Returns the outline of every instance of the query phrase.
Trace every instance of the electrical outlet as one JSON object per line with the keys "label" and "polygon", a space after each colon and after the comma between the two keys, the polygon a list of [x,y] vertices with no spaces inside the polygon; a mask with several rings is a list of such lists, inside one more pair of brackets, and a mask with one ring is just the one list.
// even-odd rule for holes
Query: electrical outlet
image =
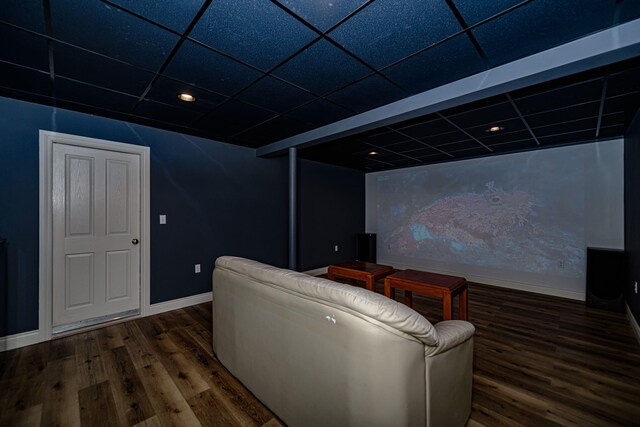
{"label": "electrical outlet", "polygon": [[339,247],[340,246],[336,245],[334,247],[334,252],[338,252],[339,251]]}
{"label": "electrical outlet", "polygon": [[165,223],[166,225],[166,215],[163,214],[159,216],[159,223],[164,225]]}
{"label": "electrical outlet", "polygon": [[558,266],[560,269],[564,269],[565,268],[565,264],[564,260],[559,260],[558,262]]}
{"label": "electrical outlet", "polygon": [[200,273],[201,271],[201,265],[199,264],[195,264],[195,273]]}

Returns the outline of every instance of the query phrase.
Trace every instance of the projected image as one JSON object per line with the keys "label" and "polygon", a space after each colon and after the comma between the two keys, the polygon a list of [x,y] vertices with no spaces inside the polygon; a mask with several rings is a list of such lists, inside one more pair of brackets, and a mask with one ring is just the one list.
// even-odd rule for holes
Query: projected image
{"label": "projected image", "polygon": [[[582,276],[584,269],[584,176],[581,159],[555,159],[533,154],[514,156],[510,161],[494,158],[460,164],[439,165],[434,168],[378,176],[378,221],[381,255],[458,263],[512,270],[576,277]],[[571,170],[566,170],[566,161],[573,161]]]}

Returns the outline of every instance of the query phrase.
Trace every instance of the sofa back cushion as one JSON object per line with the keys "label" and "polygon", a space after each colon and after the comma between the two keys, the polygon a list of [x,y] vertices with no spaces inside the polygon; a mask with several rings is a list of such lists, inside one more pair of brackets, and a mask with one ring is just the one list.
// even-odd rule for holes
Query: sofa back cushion
{"label": "sofa back cushion", "polygon": [[259,262],[238,257],[223,256],[216,260],[216,268],[226,269],[251,278],[255,280],[294,294],[311,299],[325,302],[331,305],[342,308],[354,314],[360,314],[367,318],[400,332],[411,336],[429,346],[438,346],[438,340],[436,331],[432,324],[420,314],[408,307],[379,294],[374,293],[365,289],[310,276],[305,274],[270,266]]}

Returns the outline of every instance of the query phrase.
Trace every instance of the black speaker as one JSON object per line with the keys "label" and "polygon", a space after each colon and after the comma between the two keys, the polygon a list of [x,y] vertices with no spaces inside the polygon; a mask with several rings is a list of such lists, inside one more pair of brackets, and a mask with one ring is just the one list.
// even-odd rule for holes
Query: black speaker
{"label": "black speaker", "polygon": [[620,312],[624,311],[623,293],[627,274],[627,266],[626,253],[622,250],[595,248],[587,248],[586,302],[587,306],[591,307]]}
{"label": "black speaker", "polygon": [[357,247],[357,260],[360,261],[375,263],[377,258],[376,251],[376,234],[372,233],[358,233],[357,236],[356,249]]}

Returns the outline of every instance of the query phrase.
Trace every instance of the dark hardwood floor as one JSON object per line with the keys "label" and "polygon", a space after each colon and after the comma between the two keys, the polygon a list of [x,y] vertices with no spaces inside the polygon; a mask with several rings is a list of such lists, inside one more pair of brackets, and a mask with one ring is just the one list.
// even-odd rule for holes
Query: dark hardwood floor
{"label": "dark hardwood floor", "polygon": [[[211,352],[211,304],[209,303],[111,326],[0,354],[0,425],[97,425],[132,426],[178,425],[185,426],[210,425],[281,425],[277,418],[222,367]],[[514,426],[578,425],[583,426],[640,425],[640,347],[624,314],[588,309],[578,302],[475,284],[469,285],[469,319],[475,326],[473,410],[468,426]],[[414,308],[435,323],[442,317],[439,301],[414,294]],[[383,292],[380,281],[376,291]]]}

